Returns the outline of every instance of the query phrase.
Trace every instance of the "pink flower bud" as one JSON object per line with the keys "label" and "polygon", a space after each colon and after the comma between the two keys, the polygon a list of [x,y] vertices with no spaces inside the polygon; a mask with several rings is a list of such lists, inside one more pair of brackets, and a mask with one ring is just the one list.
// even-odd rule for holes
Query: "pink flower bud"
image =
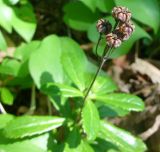
{"label": "pink flower bud", "polygon": [[99,33],[103,34],[107,34],[111,31],[112,27],[113,26],[109,23],[110,22],[103,19],[99,19],[96,26]]}
{"label": "pink flower bud", "polygon": [[131,18],[131,12],[127,9],[129,8],[123,7],[114,7],[112,11],[112,15],[115,19],[120,21],[123,22],[128,22]]}
{"label": "pink flower bud", "polygon": [[117,36],[116,34],[110,33],[111,34],[107,34],[106,37],[107,44],[109,47],[113,47],[116,48],[120,46],[122,42],[121,41]]}

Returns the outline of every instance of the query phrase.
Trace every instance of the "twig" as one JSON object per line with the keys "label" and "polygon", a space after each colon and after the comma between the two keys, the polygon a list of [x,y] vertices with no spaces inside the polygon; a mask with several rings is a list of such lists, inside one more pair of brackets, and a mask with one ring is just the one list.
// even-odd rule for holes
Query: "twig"
{"label": "twig", "polygon": [[52,107],[51,102],[48,97],[47,100],[48,112],[49,115],[52,115]]}
{"label": "twig", "polygon": [[98,75],[104,64],[109,58],[109,56],[110,56],[112,52],[112,48],[109,48],[109,49],[106,47],[105,46],[104,53],[104,54],[101,60],[101,62],[94,77],[90,85],[89,86],[87,91],[84,97],[84,100],[83,101],[85,102],[91,90]]}
{"label": "twig", "polygon": [[0,101],[0,110],[2,114],[6,114],[7,113],[4,108],[2,104],[1,103]]}
{"label": "twig", "polygon": [[102,38],[102,34],[99,35],[98,43],[97,41],[95,52],[97,57],[98,57],[98,47],[100,42]]}
{"label": "twig", "polygon": [[26,114],[30,115],[33,114],[33,113],[36,108],[36,98],[35,100],[36,96],[36,95],[35,91],[36,93],[35,89],[36,89],[34,84],[33,84],[31,92],[31,102],[29,110]]}
{"label": "twig", "polygon": [[154,123],[153,126],[144,132],[140,134],[140,137],[145,141],[146,140],[156,132],[157,132],[160,126],[160,115],[157,115]]}

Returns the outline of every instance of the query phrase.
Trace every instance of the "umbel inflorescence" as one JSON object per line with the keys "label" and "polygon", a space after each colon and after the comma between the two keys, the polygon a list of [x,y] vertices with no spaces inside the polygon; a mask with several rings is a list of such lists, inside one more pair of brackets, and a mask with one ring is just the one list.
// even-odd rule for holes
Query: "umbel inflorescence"
{"label": "umbel inflorescence", "polygon": [[131,12],[127,9],[129,8],[123,7],[114,7],[112,11],[112,15],[114,18],[116,22],[116,26],[115,24],[113,31],[112,28],[112,26],[110,22],[103,19],[98,20],[97,25],[97,29],[100,34],[101,35],[105,35],[106,39],[106,44],[107,42],[108,47],[112,48],[116,48],[120,46],[124,40],[125,41],[129,39],[129,38],[132,34],[135,28],[134,24],[131,21]]}

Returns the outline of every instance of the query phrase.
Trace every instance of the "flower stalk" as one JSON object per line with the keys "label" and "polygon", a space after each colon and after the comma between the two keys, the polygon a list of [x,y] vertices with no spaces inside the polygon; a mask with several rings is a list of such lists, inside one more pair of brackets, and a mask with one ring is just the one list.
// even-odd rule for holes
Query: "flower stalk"
{"label": "flower stalk", "polygon": [[131,21],[131,12],[127,9],[129,8],[118,6],[120,7],[114,7],[112,11],[112,15],[114,18],[116,22],[114,26],[114,28],[112,31],[112,26],[109,21],[107,21],[104,19],[99,19],[96,26],[97,28],[97,30],[100,34],[96,47],[96,55],[98,56],[97,50],[101,40],[103,38],[102,35],[105,35],[106,41],[106,46],[103,53],[101,60],[101,62],[95,74],[91,83],[88,88],[83,100],[85,102],[95,82],[97,77],[101,70],[104,64],[109,58],[112,53],[114,48],[120,47],[123,41],[127,41],[134,31],[135,26],[134,25]]}

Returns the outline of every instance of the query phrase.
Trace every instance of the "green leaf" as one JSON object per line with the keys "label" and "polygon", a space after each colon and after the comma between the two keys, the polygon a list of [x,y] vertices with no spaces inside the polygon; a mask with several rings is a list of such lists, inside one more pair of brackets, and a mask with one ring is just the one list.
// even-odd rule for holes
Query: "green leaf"
{"label": "green leaf", "polygon": [[62,58],[62,62],[64,69],[68,76],[77,87],[82,91],[85,89],[85,78],[84,73],[86,70],[87,63],[87,59],[84,53],[78,44],[74,41],[73,40],[66,37],[67,38],[61,38],[61,46],[63,51]]}
{"label": "green leaf", "polygon": [[58,87],[58,88],[60,91],[63,97],[67,97],[65,98],[72,97],[83,97],[83,93],[77,89],[71,86],[66,85],[57,83],[49,83],[48,85],[47,83],[47,88],[50,87],[54,86]]}
{"label": "green leaf", "polygon": [[160,21],[160,13],[159,13],[160,11],[159,6],[157,0],[132,0],[128,1],[124,0],[115,0],[116,5],[119,6],[125,6],[129,8],[132,13],[133,18],[134,18],[139,21],[147,25],[148,25],[154,29],[155,33],[157,32],[159,27]]}
{"label": "green leaf", "polygon": [[86,31],[92,23],[96,21],[99,17],[100,16],[98,12],[99,11],[93,12],[86,6],[81,2],[79,1],[75,1],[73,2],[67,3],[64,7],[63,9],[65,13],[64,18],[63,17],[64,22],[72,28],[78,30],[82,31]]}
{"label": "green leaf", "polygon": [[29,59],[30,55],[40,46],[40,41],[33,41],[27,44],[25,43],[23,43],[18,47],[16,49],[14,53],[14,57],[22,61],[23,62],[24,62]]}
{"label": "green leaf", "polygon": [[29,66],[28,62],[31,55],[39,46],[40,45],[40,41],[33,41],[27,44],[24,44],[24,43],[19,46],[15,51],[14,53],[14,57],[20,60],[21,61],[21,65],[18,71],[18,75],[16,75],[20,78],[21,77],[25,77],[29,75],[30,75],[29,70]]}
{"label": "green leaf", "polygon": [[3,87],[2,89],[1,87],[1,99],[4,104],[11,105],[13,104],[14,98],[13,94],[11,93],[9,89]]}
{"label": "green leaf", "polygon": [[144,104],[142,100],[140,100],[142,99],[138,97],[130,94],[120,93],[112,93],[114,94],[109,94],[101,96],[96,96],[95,99],[102,102],[103,103],[107,105],[108,105],[121,108],[128,111],[142,111],[144,108]]}
{"label": "green leaf", "polygon": [[79,0],[83,3],[94,12],[96,9],[96,5],[97,1],[95,0]]}
{"label": "green leaf", "polygon": [[95,3],[97,3],[97,6],[101,11],[106,13],[107,12],[111,12],[112,9],[115,5],[114,0],[108,0],[110,1],[106,0],[99,0]]}
{"label": "green leaf", "polygon": [[19,69],[21,65],[22,64],[18,61],[13,59],[7,59],[3,60],[3,61],[0,65],[0,73],[10,75],[16,76],[18,73]]}
{"label": "green leaf", "polygon": [[144,152],[146,150],[146,146],[145,145],[142,141],[141,139],[135,137],[126,131],[123,130],[119,128],[114,126],[107,122],[103,122],[102,120],[101,125],[101,131],[99,135],[99,137],[105,139],[105,140],[110,142],[114,144],[123,152]]}
{"label": "green leaf", "polygon": [[0,50],[1,50],[5,51],[7,48],[7,44],[3,35],[0,29]]}
{"label": "green leaf", "polygon": [[1,13],[0,18],[0,24],[7,32],[11,33],[12,31],[12,22],[11,24],[13,16],[14,13],[12,9],[3,2],[3,0],[1,0],[0,3],[0,15]]}
{"label": "green leaf", "polygon": [[110,105],[109,107],[109,105],[105,105],[102,103],[100,103],[104,105],[102,106],[101,106],[98,108],[99,114],[101,118],[112,117],[121,116],[121,117],[126,115],[130,113],[130,111],[126,110],[123,109],[119,107],[115,107]]}
{"label": "green leaf", "polygon": [[0,125],[0,129],[4,128],[7,124],[7,123],[13,119],[15,117],[13,115],[7,114],[0,114],[0,123],[1,121]]}
{"label": "green leaf", "polygon": [[82,122],[84,131],[87,135],[88,140],[94,140],[97,136],[99,132],[100,128],[100,120],[99,115],[97,109],[95,105],[92,101],[88,100],[85,103],[84,107],[82,111]]}
{"label": "green leaf", "polygon": [[29,42],[32,38],[35,32],[36,28],[36,22],[35,15],[33,11],[32,7],[30,3],[25,4],[27,5],[23,5],[19,8],[14,8],[14,12],[15,12],[14,16],[12,20],[12,25],[16,32],[20,34],[24,39],[25,41]]}
{"label": "green leaf", "polygon": [[31,55],[29,62],[29,67],[31,75],[33,78],[38,88],[39,88],[43,85],[50,82],[58,82],[62,83],[63,81],[63,70],[60,59],[61,55],[61,49],[60,40],[56,35],[52,35],[50,36],[49,36],[44,39],[43,40],[40,45]]}
{"label": "green leaf", "polygon": [[66,141],[64,151],[67,152],[94,152],[92,148],[86,141],[81,139],[81,136],[78,129],[76,128],[74,128],[69,134],[69,135]]}
{"label": "green leaf", "polygon": [[6,147],[6,144],[0,144],[0,151],[7,152],[29,152],[27,151],[34,152],[47,152],[48,148],[48,146],[47,148],[48,142],[49,134],[43,134],[43,135],[29,139],[16,142],[8,143]]}
{"label": "green leaf", "polygon": [[11,5],[15,5],[21,0],[5,0],[5,2]]}
{"label": "green leaf", "polygon": [[96,79],[94,84],[92,88],[92,92],[97,95],[103,95],[107,93],[113,92],[113,91],[117,90],[117,87],[113,80],[108,76],[106,75],[104,76],[98,76],[97,79]]}
{"label": "green leaf", "polygon": [[27,136],[31,136],[44,133],[56,128],[60,127],[64,121],[64,118],[55,117],[49,116],[20,116],[22,117],[18,117],[9,122],[7,126],[4,129],[4,133],[6,137],[11,138],[22,138]]}
{"label": "green leaf", "polygon": [[103,139],[99,138],[97,138],[95,143],[92,144],[92,148],[93,147],[95,152],[120,152],[118,148],[116,148],[118,147],[113,144]]}
{"label": "green leaf", "polygon": [[82,140],[80,144],[76,147],[71,147],[73,148],[69,147],[69,146],[67,143],[65,146],[64,152],[94,152],[93,148],[86,142]]}

